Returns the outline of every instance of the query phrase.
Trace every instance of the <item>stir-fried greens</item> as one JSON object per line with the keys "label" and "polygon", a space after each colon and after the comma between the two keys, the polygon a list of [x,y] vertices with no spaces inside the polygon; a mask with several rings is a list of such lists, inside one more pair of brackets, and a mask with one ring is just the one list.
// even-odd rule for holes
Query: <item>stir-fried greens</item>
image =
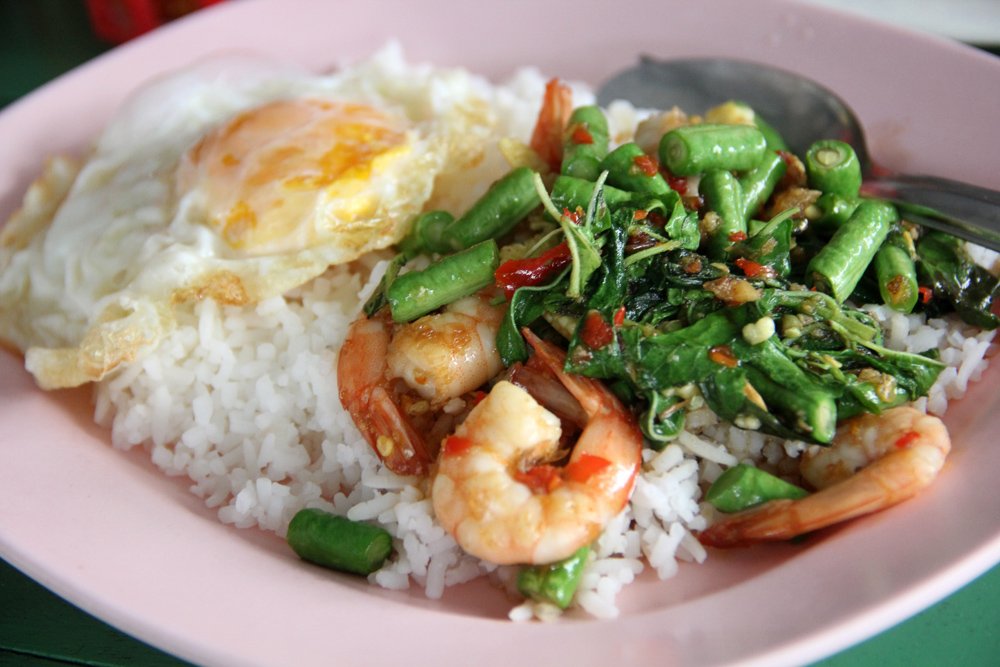
{"label": "stir-fried greens", "polygon": [[[993,329],[999,322],[991,310],[998,280],[970,260],[959,240],[902,221],[892,204],[859,196],[860,172],[852,148],[838,141],[822,141],[810,148],[804,164],[786,151],[771,148],[780,138],[751,124],[706,123],[682,126],[662,136],[659,162],[632,142],[607,152],[607,124],[598,108],[575,109],[565,132],[561,174],[546,177],[523,166],[513,170],[460,219],[433,211],[417,221],[398,264],[419,252],[450,253],[424,272],[388,277],[384,293],[398,322],[437,308],[444,284],[452,298],[479,290],[492,278],[510,302],[497,341],[506,366],[528,357],[522,326],[566,339],[568,371],[606,381],[625,402],[637,408],[643,433],[652,447],[661,447],[683,429],[686,410],[705,401],[717,415],[742,427],[821,444],[831,442],[838,420],[864,412],[877,413],[925,395],[943,367],[931,349],[918,355],[887,349],[875,319],[853,304],[884,303],[900,311],[923,309],[934,316],[953,311],[974,325]],[[493,241],[511,241],[515,226],[527,217],[532,234],[521,233],[500,264]],[[382,292],[369,303],[369,314],[384,304]]]}
{"label": "stir-fried greens", "polygon": [[[991,311],[999,280],[971,260],[961,241],[904,221],[891,203],[861,196],[861,169],[851,146],[835,140],[817,141],[801,159],[789,153],[779,134],[744,105],[733,101],[706,113],[705,122],[682,122],[667,113],[656,152],[631,141],[612,148],[605,113],[594,105],[568,110],[568,93],[550,82],[529,150],[511,151],[513,168],[459,218],[440,210],[419,215],[348,339],[360,351],[367,336],[386,342],[391,331],[471,295],[494,300],[496,351],[507,371],[490,394],[516,395],[503,380],[532,373],[531,364],[542,358],[543,374],[579,399],[590,396],[589,418],[604,413],[635,449],[619,461],[621,501],[604,504],[610,518],[626,503],[643,445],[660,451],[684,431],[687,413],[707,405],[718,417],[742,428],[825,446],[817,449],[837,460],[861,438],[880,440],[875,458],[897,457],[902,471],[918,459],[935,462],[907,494],[932,480],[951,446],[941,421],[910,408],[888,411],[926,395],[944,367],[934,350],[911,353],[887,348],[878,321],[861,305],[882,303],[898,312],[955,313],[972,325],[993,330],[1000,322]],[[500,562],[530,563],[517,582],[524,596],[565,608],[574,595],[592,535],[555,558],[538,556],[533,544],[520,545],[523,557],[495,550],[503,542],[490,529],[485,552],[467,529],[460,540],[454,520],[448,529],[468,552]],[[733,546],[763,539],[783,539],[903,500],[906,493],[854,498],[850,491],[846,507],[828,508],[824,499],[789,510],[801,514],[788,526],[744,512],[711,526],[698,537],[709,546]],[[395,391],[378,372],[350,411],[383,461],[400,474],[427,474],[438,448],[404,425],[407,418],[393,409],[370,419],[369,397]],[[612,465],[605,455],[577,454],[585,427],[571,454],[552,442],[563,468],[555,467],[553,454],[510,462],[516,469],[495,474],[544,496],[568,480],[585,493],[589,478]],[[739,465],[727,470],[704,495],[720,512],[733,513],[754,505],[797,502],[810,492],[757,468]],[[443,438],[431,493],[436,511],[463,514],[436,492],[461,500],[459,465],[477,445],[463,428],[475,420],[504,419],[507,413],[478,412],[478,403],[455,433]],[[803,478],[819,489],[826,464],[810,451],[804,457]],[[847,438],[836,432],[840,421],[863,414]],[[358,385],[347,369],[342,351],[339,376]],[[881,462],[871,463],[863,476],[883,475]],[[409,263],[420,255],[431,258],[418,271]],[[485,491],[476,486],[473,504],[481,506]],[[489,511],[474,520],[497,521]],[[477,459],[466,467],[478,471],[484,463]]]}

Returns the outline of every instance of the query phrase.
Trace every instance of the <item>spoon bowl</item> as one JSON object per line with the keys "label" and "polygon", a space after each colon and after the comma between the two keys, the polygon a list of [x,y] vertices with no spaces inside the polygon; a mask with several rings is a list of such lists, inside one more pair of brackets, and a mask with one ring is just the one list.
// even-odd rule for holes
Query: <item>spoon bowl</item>
{"label": "spoon bowl", "polygon": [[724,58],[699,58],[659,60],[644,55],[638,64],[612,77],[598,90],[598,103],[605,106],[616,99],[625,99],[638,107],[664,109],[676,106],[686,110],[700,112],[729,100],[744,102],[780,132],[790,150],[801,156],[815,140],[838,139],[853,146],[861,165],[863,177],[862,195],[892,200],[910,220],[960,237],[1000,252],[1000,192],[934,176],[899,174],[878,166],[870,156],[861,124],[849,106],[833,92],[810,79],[786,70],[750,61]]}

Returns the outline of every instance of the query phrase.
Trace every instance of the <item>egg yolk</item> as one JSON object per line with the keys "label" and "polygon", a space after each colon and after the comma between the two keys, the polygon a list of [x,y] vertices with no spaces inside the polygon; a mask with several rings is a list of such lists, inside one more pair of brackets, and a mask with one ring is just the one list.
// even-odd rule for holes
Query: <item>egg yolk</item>
{"label": "egg yolk", "polygon": [[180,163],[177,180],[179,191],[200,190],[207,208],[207,222],[230,247],[248,254],[262,254],[310,247],[322,241],[331,230],[373,215],[379,205],[379,193],[369,183],[374,175],[409,149],[406,129],[400,122],[369,106],[315,99],[276,101],[242,113],[208,134],[188,151]]}

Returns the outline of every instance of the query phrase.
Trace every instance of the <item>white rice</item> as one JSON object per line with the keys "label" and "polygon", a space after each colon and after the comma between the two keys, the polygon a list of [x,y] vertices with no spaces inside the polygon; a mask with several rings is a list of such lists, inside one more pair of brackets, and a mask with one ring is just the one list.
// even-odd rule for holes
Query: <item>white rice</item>
{"label": "white rice", "polygon": [[[294,513],[305,507],[316,507],[357,520],[377,521],[394,536],[395,554],[383,568],[369,577],[371,583],[396,591],[418,585],[429,598],[440,598],[447,587],[487,575],[510,587],[514,568],[500,568],[467,555],[435,521],[425,484],[416,479],[398,477],[383,467],[339,404],[335,372],[336,354],[348,328],[386,265],[373,257],[366,262],[334,269],[289,295],[245,307],[222,307],[209,299],[178,315],[178,326],[154,352],[96,386],[96,420],[110,427],[115,448],[143,447],[165,473],[190,479],[190,490],[217,511],[220,521],[240,528],[257,527],[283,536]],[[692,533],[707,527],[711,509],[700,503],[702,489],[728,467],[743,461],[790,474],[804,445],[723,424],[706,408],[690,413],[686,432],[661,452],[648,451],[630,504],[597,541],[576,600],[580,610],[598,618],[617,616],[616,595],[648,567],[662,580],[678,573],[678,561],[703,563],[707,553]],[[884,326],[888,347],[912,351],[938,348],[949,366],[920,405],[935,414],[943,414],[949,401],[960,398],[985,369],[993,333],[977,333],[954,319],[930,320],[877,306],[866,308]],[[542,78],[529,70],[497,93],[496,104],[525,135],[541,94]],[[527,602],[510,611],[511,620],[552,620],[560,615],[555,607]],[[610,115],[619,132],[631,133],[639,114],[627,105],[617,104]]]}
{"label": "white rice", "polygon": [[[178,327],[155,352],[97,388],[96,420],[110,427],[115,448],[147,447],[155,464],[168,474],[188,477],[192,491],[218,512],[219,520],[242,528],[256,526],[283,536],[291,517],[303,507],[318,507],[355,520],[377,521],[394,536],[396,555],[369,579],[373,584],[399,590],[419,585],[431,599],[443,596],[445,588],[491,573],[509,582],[513,575],[466,554],[435,521],[425,486],[415,479],[396,476],[381,465],[338,402],[335,371],[336,352],[365,295],[385,263],[335,268],[289,296],[246,307],[221,307],[208,300],[181,314]],[[692,533],[707,527],[710,509],[699,503],[702,487],[738,461],[773,467],[791,463],[805,445],[722,424],[707,408],[691,412],[687,431],[660,452],[645,451],[643,469],[629,505],[598,540],[577,597],[578,608],[597,618],[615,617],[617,593],[648,566],[662,580],[676,575],[679,561],[702,563],[707,554]],[[887,328],[887,341],[893,348],[917,351],[937,346],[948,367],[925,400],[928,411],[942,415],[949,400],[960,398],[985,369],[993,334],[974,331],[954,319],[925,321],[921,316],[899,314],[877,305],[866,308]],[[554,619],[557,615],[552,607],[528,602],[511,610],[510,619]]]}

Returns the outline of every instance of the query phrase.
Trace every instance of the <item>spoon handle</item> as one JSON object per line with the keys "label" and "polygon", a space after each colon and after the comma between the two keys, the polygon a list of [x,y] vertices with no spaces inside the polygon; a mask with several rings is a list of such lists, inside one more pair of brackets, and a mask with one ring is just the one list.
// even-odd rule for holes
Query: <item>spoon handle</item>
{"label": "spoon handle", "polygon": [[913,221],[954,235],[1000,252],[1000,192],[960,182],[937,177],[897,174],[891,174],[866,180],[862,190],[863,194],[893,201]]}

